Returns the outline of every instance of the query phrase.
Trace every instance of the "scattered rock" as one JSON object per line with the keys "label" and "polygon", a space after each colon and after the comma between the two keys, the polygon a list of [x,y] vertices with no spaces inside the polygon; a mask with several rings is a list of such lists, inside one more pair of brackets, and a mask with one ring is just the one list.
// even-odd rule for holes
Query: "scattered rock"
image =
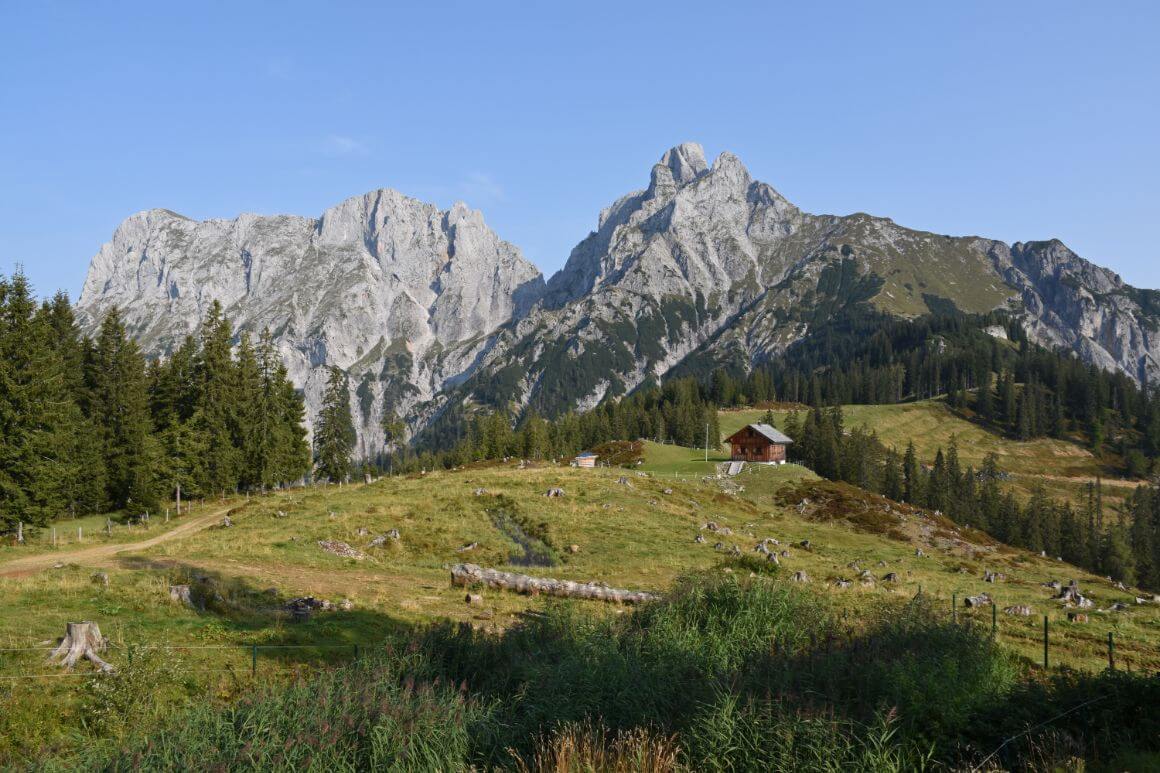
{"label": "scattered rock", "polygon": [[555,487],[549,489],[545,492],[545,496],[551,498],[561,497],[565,496],[565,492],[563,488]]}
{"label": "scattered rock", "polygon": [[923,550],[919,548],[915,548],[915,556],[918,557],[925,557],[925,554]]}
{"label": "scattered rock", "polygon": [[349,599],[344,599],[339,603],[339,608],[343,611],[351,611],[354,606],[353,602]]}
{"label": "scattered rock", "polygon": [[456,552],[468,552],[473,550],[478,547],[478,542],[472,542],[464,545],[456,549]]}
{"label": "scattered rock", "polygon": [[794,582],[807,583],[811,582],[809,576],[803,571],[800,570],[795,572],[791,576],[791,580]]}
{"label": "scattered rock", "polygon": [[895,583],[899,581],[897,573],[892,572],[885,575],[882,579],[884,582]]}
{"label": "scattered rock", "polygon": [[976,607],[994,604],[992,598],[986,593],[982,593],[975,596],[967,596],[964,600],[965,606],[970,607]]}
{"label": "scattered rock", "polygon": [[736,545],[734,544],[730,550],[729,554],[734,557],[741,557],[742,553],[741,549]]}
{"label": "scattered rock", "polygon": [[288,514],[281,510],[277,510],[274,516],[276,518],[288,518]]}
{"label": "scattered rock", "polygon": [[1127,589],[1123,582],[1116,582],[1114,586],[1115,589],[1122,591],[1126,591]]}
{"label": "scattered rock", "polygon": [[853,584],[849,580],[841,578],[837,578],[833,581],[833,585],[838,588],[843,589],[849,588]]}
{"label": "scattered rock", "polygon": [[984,582],[994,583],[1006,580],[1006,574],[986,570],[983,578]]}
{"label": "scattered rock", "polygon": [[632,486],[632,484],[627,477],[622,476],[615,482],[620,485]]}
{"label": "scattered rock", "polygon": [[662,493],[665,495],[672,495],[674,491],[670,488],[665,488]]}
{"label": "scattered rock", "polygon": [[369,535],[369,531],[366,527],[361,527],[356,530],[356,535],[361,537]]}
{"label": "scattered rock", "polygon": [[706,540],[704,536],[705,535],[697,534],[694,539],[694,542],[700,544],[704,543]]}
{"label": "scattered rock", "polygon": [[806,539],[800,542],[799,544],[803,549],[810,550],[811,548],[811,544],[810,540]]}
{"label": "scattered rock", "polygon": [[289,600],[282,608],[289,613],[294,622],[303,622],[307,620],[317,611],[328,611],[333,609],[333,604],[328,601],[309,596]]}
{"label": "scattered rock", "polygon": [[1113,611],[1124,611],[1130,608],[1127,604],[1120,602],[1116,602],[1112,604],[1111,609]]}
{"label": "scattered rock", "polygon": [[714,550],[722,550],[724,547],[724,543],[720,542],[715,543],[714,548]]}
{"label": "scattered rock", "polygon": [[486,495],[489,492],[484,488],[481,487],[474,489],[473,494],[478,497]]}
{"label": "scattered rock", "polygon": [[567,549],[567,552],[571,554],[576,554],[580,552],[580,546],[577,544],[570,544]]}
{"label": "scattered rock", "polygon": [[781,565],[777,555],[773,553],[770,553],[767,558],[767,561],[775,565]]}
{"label": "scattered rock", "polygon": [[783,550],[780,552],[780,556],[784,558],[789,558],[791,554],[788,550]]}
{"label": "scattered rock", "polygon": [[1015,605],[1004,608],[1004,613],[1008,615],[1028,617],[1032,615],[1033,611],[1031,607],[1027,605]]}
{"label": "scattered rock", "polygon": [[227,514],[223,519],[220,525],[223,528],[229,528],[233,526],[233,523],[230,517]]}
{"label": "scattered rock", "polygon": [[365,554],[346,543],[338,540],[328,540],[319,540],[318,545],[325,551],[341,557],[351,558],[357,560],[362,560],[366,558]]}
{"label": "scattered rock", "polygon": [[481,606],[485,603],[482,595],[470,593],[465,595],[465,603],[470,606]]}
{"label": "scattered rock", "polygon": [[107,588],[109,587],[109,575],[105,572],[95,572],[91,578],[91,582],[96,585],[100,585]]}
{"label": "scattered rock", "polygon": [[1067,612],[1067,621],[1079,624],[1084,624],[1089,622],[1089,617],[1086,613],[1072,612]]}

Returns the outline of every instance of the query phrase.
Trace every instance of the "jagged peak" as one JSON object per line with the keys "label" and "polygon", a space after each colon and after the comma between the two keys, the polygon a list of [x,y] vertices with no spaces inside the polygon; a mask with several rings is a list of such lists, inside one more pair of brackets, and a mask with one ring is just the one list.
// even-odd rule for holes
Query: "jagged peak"
{"label": "jagged peak", "polygon": [[676,146],[665,152],[659,163],[671,171],[673,180],[678,184],[685,184],[694,180],[709,170],[702,147],[699,143],[687,142]]}

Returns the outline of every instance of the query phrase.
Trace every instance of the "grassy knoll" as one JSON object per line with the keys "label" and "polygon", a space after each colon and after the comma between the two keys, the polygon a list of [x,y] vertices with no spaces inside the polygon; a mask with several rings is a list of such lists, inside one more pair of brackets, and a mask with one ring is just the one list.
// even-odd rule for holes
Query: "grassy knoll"
{"label": "grassy knoll", "polygon": [[[816,477],[798,466],[751,466],[733,479],[705,478],[715,465],[695,469],[696,450],[652,445],[644,450],[644,475],[632,470],[500,465],[385,479],[371,485],[296,490],[234,504],[232,528],[212,527],[89,562],[58,549],[60,567],[0,580],[0,648],[43,646],[61,635],[68,620],[95,620],[115,646],[106,658],[134,677],[106,682],[83,677],[3,680],[14,675],[56,673],[43,662],[44,650],[0,654],[0,699],[11,709],[0,713],[0,762],[46,749],[68,750],[94,737],[118,739],[189,702],[228,703],[262,683],[281,685],[292,675],[353,658],[356,643],[364,651],[421,626],[444,621],[495,638],[544,612],[545,600],[485,589],[483,607],[464,604],[464,590],[449,587],[448,566],[459,561],[503,568],[520,547],[496,525],[515,523],[545,545],[557,565],[521,571],[564,579],[601,581],[613,586],[668,593],[689,572],[742,577],[767,565],[738,563],[727,555],[733,545],[752,558],[755,542],[768,536],[780,540],[782,574],[804,571],[812,580],[807,589],[832,614],[854,626],[872,606],[908,604],[921,587],[924,606],[949,620],[952,594],[990,592],[1002,607],[1029,603],[1036,613],[1030,619],[999,614],[999,645],[1023,669],[1041,658],[1042,614],[1051,617],[1052,664],[1096,672],[1105,665],[1107,632],[1115,633],[1121,666],[1160,669],[1160,606],[1135,606],[1133,594],[1071,567],[992,544],[980,535],[960,534],[947,522]],[[1041,583],[1075,577],[1102,610],[1119,600],[1131,606],[1123,612],[1092,612],[1089,624],[1072,624]],[[294,622],[280,609],[288,599],[310,595],[350,606],[319,613],[306,622]],[[593,625],[624,616],[614,607],[588,601],[569,606]],[[176,583],[189,583],[205,609],[190,609],[169,601],[167,587]],[[341,540],[366,553],[363,561],[334,555],[320,548],[319,540]],[[960,618],[989,633],[990,611],[960,611]],[[1002,570],[1008,579],[999,585],[982,582],[984,569]],[[372,549],[370,541],[396,528],[401,538]],[[871,571],[878,581],[863,586],[850,563]],[[866,714],[852,732],[856,736],[878,720]],[[109,574],[109,586],[91,582],[96,568]],[[731,535],[702,529],[709,521],[730,529]],[[837,577],[856,581],[843,591],[830,585]],[[544,497],[549,487],[563,487],[565,497]],[[0,575],[14,553],[0,557]],[[503,507],[502,522],[488,512]]]}
{"label": "grassy knoll", "polygon": [[[920,460],[931,463],[939,447],[947,449],[953,436],[957,442],[962,464],[980,467],[987,454],[994,453],[1001,469],[1011,474],[1010,484],[1021,494],[1028,495],[1037,483],[1043,483],[1051,495],[1078,503],[1085,500],[1087,484],[1098,477],[1103,481],[1105,501],[1114,502],[1126,496],[1140,481],[1121,480],[1085,448],[1069,441],[1044,438],[1024,442],[1013,440],[955,414],[942,400],[929,400],[912,403],[889,405],[843,405],[845,425],[851,427],[863,425],[875,431],[885,445],[903,451],[909,441],[913,441]],[[724,438],[746,424],[762,420],[765,410],[743,409],[721,411],[719,423]],[[773,410],[778,423],[783,423],[787,410]]]}

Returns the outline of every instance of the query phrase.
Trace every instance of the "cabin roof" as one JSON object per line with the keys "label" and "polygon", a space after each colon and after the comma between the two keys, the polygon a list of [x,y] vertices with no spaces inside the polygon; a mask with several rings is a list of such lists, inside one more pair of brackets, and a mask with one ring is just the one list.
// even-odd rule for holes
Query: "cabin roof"
{"label": "cabin roof", "polygon": [[583,451],[574,458],[597,458],[598,455],[589,451]]}
{"label": "cabin roof", "polygon": [[730,440],[738,434],[746,429],[751,429],[758,433],[767,439],[772,443],[781,444],[789,444],[794,443],[792,439],[772,426],[764,423],[757,423],[753,424],[748,424],[726,440]]}

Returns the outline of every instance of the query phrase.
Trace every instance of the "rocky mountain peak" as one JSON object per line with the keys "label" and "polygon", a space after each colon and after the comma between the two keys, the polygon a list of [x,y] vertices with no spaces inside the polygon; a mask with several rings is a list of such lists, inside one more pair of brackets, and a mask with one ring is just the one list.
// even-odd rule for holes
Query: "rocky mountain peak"
{"label": "rocky mountain peak", "polygon": [[686,142],[672,148],[663,155],[659,163],[670,170],[674,181],[680,184],[684,184],[692,181],[707,171],[708,167],[702,146],[698,143]]}

